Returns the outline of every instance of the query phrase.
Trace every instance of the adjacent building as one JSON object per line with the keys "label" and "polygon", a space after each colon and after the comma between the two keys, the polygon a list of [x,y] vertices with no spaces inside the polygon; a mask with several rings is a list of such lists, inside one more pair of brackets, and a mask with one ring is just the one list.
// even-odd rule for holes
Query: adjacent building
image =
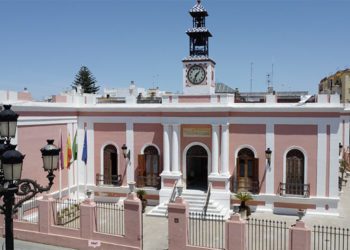
{"label": "adjacent building", "polygon": [[348,68],[349,69],[341,70],[330,76],[324,78],[320,81],[319,86],[319,93],[322,94],[338,94],[340,95],[340,99],[342,103],[349,103],[350,101],[350,69]]}

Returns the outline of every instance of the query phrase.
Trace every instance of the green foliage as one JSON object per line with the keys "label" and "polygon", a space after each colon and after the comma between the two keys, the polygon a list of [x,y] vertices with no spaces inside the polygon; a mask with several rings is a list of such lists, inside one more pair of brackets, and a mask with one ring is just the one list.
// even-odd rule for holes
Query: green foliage
{"label": "green foliage", "polygon": [[242,202],[244,202],[248,201],[253,200],[253,199],[252,195],[248,192],[242,192],[238,193],[234,196]]}
{"label": "green foliage", "polygon": [[136,195],[137,193],[138,198],[142,200],[146,194],[146,191],[142,189],[138,189],[140,190],[137,190]]}
{"label": "green foliage", "polygon": [[82,66],[77,74],[76,73],[75,79],[72,85],[72,88],[77,89],[77,87],[80,85],[82,87],[83,93],[92,93],[94,94],[98,92],[100,87],[95,85],[97,82],[95,78],[90,71],[86,66]]}

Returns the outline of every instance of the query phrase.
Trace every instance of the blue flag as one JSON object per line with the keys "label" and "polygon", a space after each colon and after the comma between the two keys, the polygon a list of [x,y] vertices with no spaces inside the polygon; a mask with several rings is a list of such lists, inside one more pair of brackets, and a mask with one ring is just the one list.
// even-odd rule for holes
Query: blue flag
{"label": "blue flag", "polygon": [[86,165],[87,161],[87,132],[85,129],[84,142],[82,154],[82,161],[84,161]]}

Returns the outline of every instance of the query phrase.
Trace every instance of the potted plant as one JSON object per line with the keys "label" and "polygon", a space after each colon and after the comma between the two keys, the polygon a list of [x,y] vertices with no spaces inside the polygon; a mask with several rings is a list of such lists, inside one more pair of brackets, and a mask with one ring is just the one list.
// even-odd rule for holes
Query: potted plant
{"label": "potted plant", "polygon": [[234,196],[239,200],[240,200],[239,212],[242,214],[245,214],[248,218],[251,214],[251,211],[249,206],[247,205],[246,204],[247,201],[253,200],[253,199],[252,195],[248,192],[241,192],[239,193],[238,193]]}
{"label": "potted plant", "polygon": [[146,191],[142,189],[140,189],[135,193],[137,193],[137,197],[141,200],[142,206],[142,213],[146,212],[145,211],[145,209],[147,204],[147,200],[146,197],[145,199]]}

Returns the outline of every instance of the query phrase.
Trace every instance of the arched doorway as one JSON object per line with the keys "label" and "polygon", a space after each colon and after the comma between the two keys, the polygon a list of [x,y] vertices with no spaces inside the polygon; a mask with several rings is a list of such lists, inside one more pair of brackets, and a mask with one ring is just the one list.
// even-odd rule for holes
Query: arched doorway
{"label": "arched doorway", "polygon": [[237,169],[237,180],[238,184],[237,193],[240,192],[244,192],[259,193],[259,176],[258,159],[254,157],[254,153],[251,149],[245,148],[243,148],[238,152],[236,165]]}
{"label": "arched doorway", "polygon": [[104,184],[110,184],[117,185],[119,184],[118,167],[118,156],[116,147],[113,145],[108,145],[104,147],[103,154],[103,159],[104,159],[103,163],[103,167],[104,171],[103,176]]}
{"label": "arched doorway", "polygon": [[292,149],[287,153],[286,158],[286,194],[299,195],[303,195],[304,193],[304,165],[305,159],[304,155],[300,150],[296,149]]}
{"label": "arched doorway", "polygon": [[198,145],[194,145],[187,150],[186,157],[186,185],[187,189],[194,189],[206,191],[208,187],[208,154],[206,150],[202,146]]}
{"label": "arched doorway", "polygon": [[158,149],[154,146],[150,145],[145,148],[143,154],[139,156],[139,161],[138,182],[138,186],[141,187],[145,186],[156,187],[158,188],[160,183],[160,179],[159,174],[160,173],[159,154]]}

